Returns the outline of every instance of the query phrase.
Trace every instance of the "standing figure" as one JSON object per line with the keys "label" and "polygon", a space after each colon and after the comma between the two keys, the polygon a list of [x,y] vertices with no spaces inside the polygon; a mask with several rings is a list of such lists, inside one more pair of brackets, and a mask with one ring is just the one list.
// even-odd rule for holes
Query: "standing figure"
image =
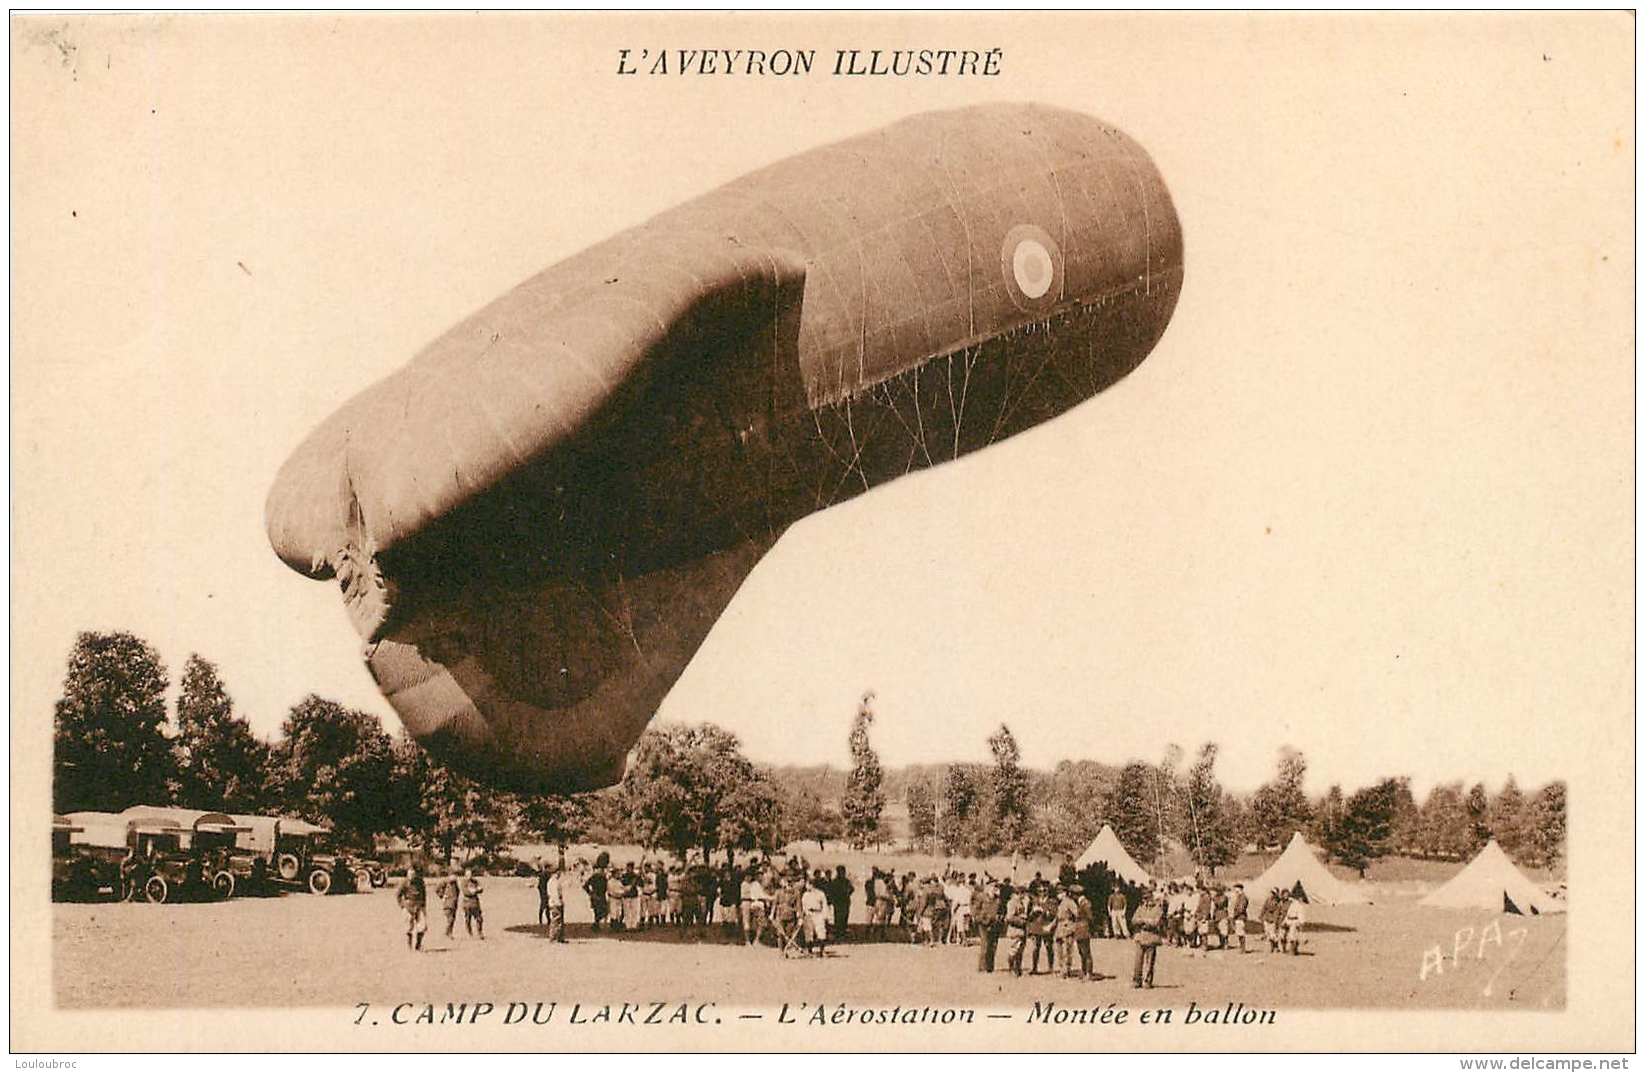
{"label": "standing figure", "polygon": [[1121,888],[1116,884],[1108,898],[1106,906],[1111,938],[1128,939],[1132,936],[1126,918],[1127,900]]}
{"label": "standing figure", "polygon": [[1277,952],[1279,948],[1279,930],[1283,915],[1283,901],[1280,891],[1276,888],[1270,891],[1260,912],[1260,917],[1264,930],[1264,935],[1269,947],[1269,952]]}
{"label": "standing figure", "polygon": [[1033,897],[1029,912],[1028,934],[1031,944],[1031,964],[1030,975],[1038,974],[1040,957],[1043,950],[1047,963],[1047,974],[1055,970],[1055,952],[1053,944],[1053,935],[1055,927],[1056,906],[1046,888],[1042,886],[1039,892]]}
{"label": "standing figure", "polygon": [[886,929],[890,926],[898,891],[894,876],[890,873],[882,873],[880,880],[873,894],[873,909],[871,937],[877,941],[885,941]]}
{"label": "standing figure", "polygon": [[397,902],[405,918],[407,950],[420,950],[426,930],[426,907],[427,895],[425,883],[415,866],[411,866],[404,881],[397,892]]}
{"label": "standing figure", "polygon": [[1070,887],[1062,885],[1059,889],[1059,897],[1055,914],[1054,937],[1054,945],[1063,961],[1063,978],[1073,978],[1075,974],[1075,959],[1074,938],[1078,916],[1078,904]]}
{"label": "standing figure", "polygon": [[547,879],[545,896],[548,908],[548,938],[552,942],[565,944],[565,869],[562,862]]}
{"label": "standing figure", "polygon": [[824,956],[828,933],[829,906],[823,886],[826,881],[819,873],[808,883],[801,898],[801,908],[806,948],[809,954],[819,957]]}
{"label": "standing figure", "polygon": [[1133,970],[1132,988],[1154,988],[1154,975],[1158,948],[1163,941],[1163,927],[1164,907],[1158,894],[1150,890],[1132,919],[1133,939],[1137,947]]}
{"label": "standing figure", "polygon": [[1095,913],[1091,900],[1081,888],[1076,896],[1077,910],[1074,934],[1074,945],[1080,961],[1082,978],[1088,980],[1095,979],[1091,949],[1091,940],[1094,928]]}
{"label": "standing figure", "polygon": [[744,942],[748,945],[754,945],[761,941],[766,928],[768,895],[757,871],[750,868],[742,881],[741,902],[746,922],[744,930]]}
{"label": "standing figure", "polygon": [[609,881],[604,867],[597,864],[595,869],[583,883],[583,888],[590,901],[593,917],[593,931],[598,932],[609,911],[608,895]]}
{"label": "standing figure", "polygon": [[1294,956],[1299,954],[1301,933],[1306,921],[1306,900],[1302,897],[1292,895],[1288,898],[1283,917],[1283,931],[1281,947]]}
{"label": "standing figure", "polygon": [[844,864],[837,866],[832,883],[833,887],[831,901],[833,912],[833,935],[836,942],[843,942],[847,932],[850,914],[850,899],[856,888],[848,876]]}
{"label": "standing figure", "polygon": [[1030,916],[1030,904],[1026,891],[1019,889],[1011,894],[1004,917],[1005,933],[1007,944],[1008,967],[1015,976],[1021,977]]}
{"label": "standing figure", "polygon": [[780,885],[775,897],[772,911],[778,946],[782,957],[788,958],[790,949],[797,949],[797,933],[800,928],[800,897],[796,889],[797,881],[791,877],[780,879]]}
{"label": "standing figure", "polygon": [[979,937],[979,951],[978,972],[994,973],[1004,907],[1000,903],[1001,892],[997,884],[990,882],[973,901],[973,918],[977,925]]}
{"label": "standing figure", "polygon": [[445,922],[445,937],[452,940],[460,901],[460,889],[458,880],[455,874],[450,874],[436,887],[436,895],[440,898]]}
{"label": "standing figure", "polygon": [[1230,907],[1230,925],[1232,932],[1237,938],[1239,949],[1242,954],[1247,952],[1246,941],[1246,929],[1250,903],[1242,884],[1236,883],[1234,889],[1234,893]]}
{"label": "standing figure", "polygon": [[483,917],[480,898],[483,888],[471,870],[464,870],[461,888],[465,930],[471,936],[477,936],[480,940],[484,940],[483,927]]}

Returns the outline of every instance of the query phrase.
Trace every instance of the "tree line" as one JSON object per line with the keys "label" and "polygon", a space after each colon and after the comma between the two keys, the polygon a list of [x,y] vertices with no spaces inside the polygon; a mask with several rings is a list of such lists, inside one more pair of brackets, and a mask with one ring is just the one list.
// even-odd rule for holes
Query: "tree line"
{"label": "tree line", "polygon": [[73,646],[55,716],[53,805],[58,812],[121,809],[133,804],[169,804],[234,813],[275,812],[329,825],[344,841],[366,846],[378,835],[397,835],[439,859],[498,854],[506,845],[534,842],[633,843],[686,855],[775,850],[794,841],[845,840],[857,847],[895,847],[976,857],[1013,853],[1057,859],[1078,855],[1107,822],[1133,856],[1146,866],[1176,853],[1213,874],[1248,848],[1276,850],[1299,829],[1340,863],[1361,869],[1383,855],[1466,860],[1493,836],[1520,863],[1551,868],[1562,861],[1565,842],[1565,784],[1555,781],[1527,795],[1511,779],[1494,794],[1482,785],[1439,784],[1418,805],[1405,778],[1389,777],[1346,795],[1339,785],[1313,800],[1304,793],[1306,759],[1294,749],[1281,750],[1274,777],[1250,794],[1228,793],[1214,772],[1219,747],[1205,742],[1187,765],[1181,748],[1170,746],[1159,763],[1064,760],[1049,771],[1025,769],[1013,733],[1003,722],[987,741],[993,762],[884,767],[872,745],[873,693],[864,694],[849,733],[850,770],[760,766],[746,758],[735,735],[712,724],[654,726],[641,736],[622,784],[571,797],[517,795],[487,788],[439,764],[408,736],[387,734],[375,716],[311,694],[290,709],[273,741],[260,740],[240,715],[214,664],[197,654],[188,657],[174,710],[167,708],[168,672],[153,646],[129,633],[82,633]]}

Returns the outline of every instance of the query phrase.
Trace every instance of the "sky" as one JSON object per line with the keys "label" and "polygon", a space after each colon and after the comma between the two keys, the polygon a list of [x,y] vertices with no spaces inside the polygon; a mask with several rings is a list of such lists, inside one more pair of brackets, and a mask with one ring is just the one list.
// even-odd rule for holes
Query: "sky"
{"label": "sky", "polygon": [[[1632,24],[1553,17],[1092,17],[580,17],[16,19],[13,24],[12,727],[18,762],[44,764],[68,650],[79,630],[128,629],[155,643],[176,681],[190,652],[216,661],[240,713],[271,736],[290,706],[312,691],[397,721],[367,675],[335,587],[302,579],[274,558],[263,532],[263,501],[278,466],[313,426],[455,321],[535,271],[753,168],[921,110],[994,100],[1035,100],[1101,115],[1148,148],[1170,186],[1185,234],[1185,289],[1165,339],[1127,380],[1062,417],[957,463],[906,478],[800,523],[757,568],[663,706],[661,718],[724,724],[760,762],[842,765],[859,695],[876,691],[874,741],[886,764],[986,759],[988,733],[1007,722],[1031,766],[1082,757],[1117,763],[1216,740],[1223,783],[1249,790],[1271,775],[1282,745],[1304,751],[1310,792],[1408,774],[1419,792],[1437,781],[1575,778],[1605,744],[1616,762],[1595,788],[1630,790],[1633,680]],[[1004,48],[999,78],[881,79],[617,76],[619,48],[995,47]]]}

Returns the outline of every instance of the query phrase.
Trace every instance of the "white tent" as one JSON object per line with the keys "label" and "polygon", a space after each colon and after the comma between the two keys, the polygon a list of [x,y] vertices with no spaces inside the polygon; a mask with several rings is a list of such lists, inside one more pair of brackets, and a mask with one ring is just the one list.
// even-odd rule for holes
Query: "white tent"
{"label": "white tent", "polygon": [[1493,838],[1463,870],[1422,899],[1420,904],[1448,908],[1473,908],[1525,914],[1563,913],[1566,908],[1539,888],[1516,867]]}
{"label": "white tent", "polygon": [[1151,882],[1150,874],[1134,861],[1115,834],[1111,826],[1105,824],[1090,846],[1076,861],[1076,867],[1082,870],[1096,864],[1102,864],[1126,882],[1141,886]]}
{"label": "white tent", "polygon": [[1336,904],[1369,902],[1370,898],[1356,885],[1337,878],[1327,870],[1300,832],[1296,832],[1283,853],[1266,871],[1245,885],[1254,901],[1259,901],[1269,891],[1276,888],[1294,892],[1299,891],[1308,903]]}

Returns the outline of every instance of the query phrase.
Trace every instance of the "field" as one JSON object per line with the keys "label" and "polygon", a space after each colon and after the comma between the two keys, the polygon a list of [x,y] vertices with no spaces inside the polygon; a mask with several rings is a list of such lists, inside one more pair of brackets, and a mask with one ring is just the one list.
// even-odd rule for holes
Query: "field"
{"label": "field", "polygon": [[[424,952],[408,953],[392,889],[327,897],[293,894],[198,904],[61,904],[53,907],[54,986],[63,1007],[172,1007],[331,1006],[462,1001],[714,1002],[723,1007],[760,1008],[809,1001],[1026,1009],[1036,1002],[1086,1007],[1113,1002],[1140,1007],[1146,1001],[1128,986],[1133,946],[1124,941],[1092,940],[1099,982],[977,973],[974,946],[921,947],[864,941],[860,891],[853,903],[853,934],[825,959],[781,959],[773,948],[743,948],[716,927],[688,934],[669,927],[625,935],[592,932],[587,902],[578,893],[569,907],[569,943],[552,945],[535,922],[537,897],[531,878],[486,879],[486,939],[446,938],[436,910]],[[1415,904],[1420,891],[1456,868],[1441,866],[1434,878],[1397,875],[1378,885],[1376,905],[1314,908],[1301,957],[1162,949],[1150,1005],[1298,1009],[1383,1007],[1430,1009],[1564,1008],[1566,992],[1564,916],[1524,918],[1492,912],[1429,909]],[[902,872],[943,862],[889,854],[851,859],[853,872],[869,859]],[[831,865],[842,858],[824,853],[811,861]],[[1001,875],[1010,862],[990,862]]]}

